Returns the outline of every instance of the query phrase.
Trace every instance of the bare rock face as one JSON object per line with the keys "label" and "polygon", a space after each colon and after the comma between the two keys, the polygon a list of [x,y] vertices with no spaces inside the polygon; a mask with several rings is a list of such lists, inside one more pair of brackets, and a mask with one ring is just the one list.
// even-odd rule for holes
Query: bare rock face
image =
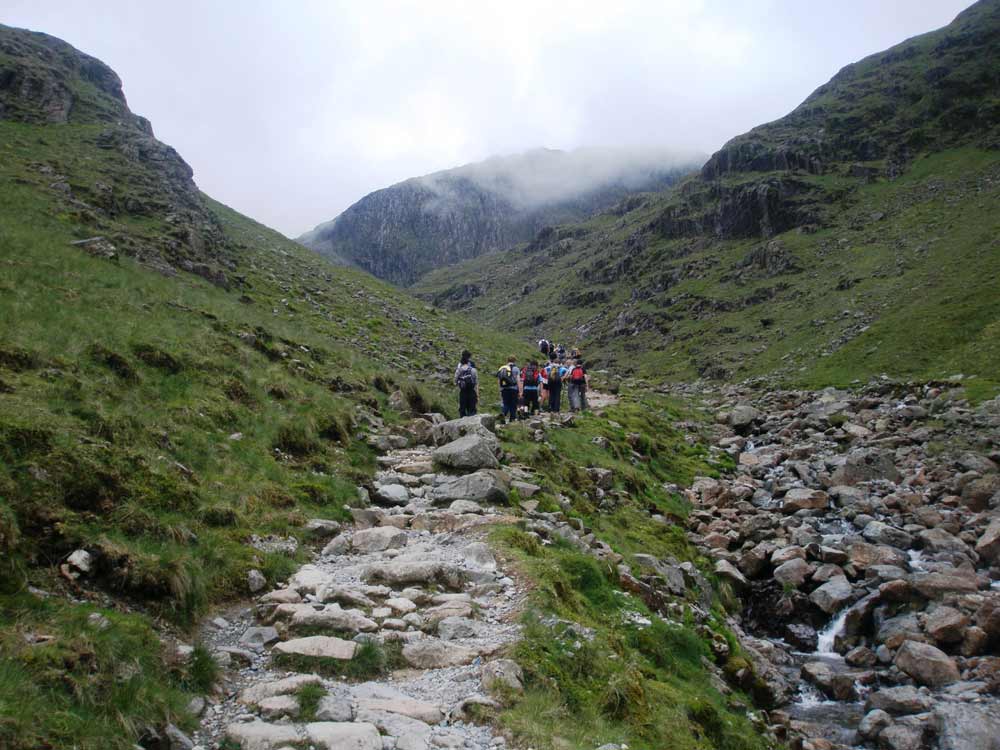
{"label": "bare rock face", "polygon": [[907,640],[900,646],[895,659],[896,666],[919,683],[931,686],[942,686],[956,681],[961,677],[954,661],[942,651],[931,645],[911,640]]}

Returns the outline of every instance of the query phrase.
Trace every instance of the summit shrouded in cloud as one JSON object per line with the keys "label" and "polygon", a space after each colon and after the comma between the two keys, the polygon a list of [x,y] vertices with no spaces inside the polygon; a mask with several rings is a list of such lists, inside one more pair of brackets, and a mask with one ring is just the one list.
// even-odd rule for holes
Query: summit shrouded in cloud
{"label": "summit shrouded in cloud", "polygon": [[588,149],[566,152],[541,148],[518,154],[499,157],[408,180],[367,195],[334,219],[299,237],[299,241],[338,262],[354,264],[379,277],[400,284],[411,284],[426,272],[460,261],[502,250],[532,239],[539,230],[551,225],[584,219],[611,207],[632,192],[665,188],[704,163],[705,156],[684,155],[661,149]]}
{"label": "summit shrouded in cloud", "polygon": [[824,4],[774,0],[746,3],[718,0],[599,3],[322,2],[274,3],[104,1],[99,6],[65,1],[6,0],[0,10],[1,23],[46,31],[107,62],[123,79],[132,109],[155,123],[158,136],[186,156],[201,189],[293,237],[337,214],[368,193],[411,177],[541,146],[570,150],[589,146],[656,147],[711,154],[733,135],[781,116],[846,63],[948,22],[967,4],[966,0],[853,0]]}

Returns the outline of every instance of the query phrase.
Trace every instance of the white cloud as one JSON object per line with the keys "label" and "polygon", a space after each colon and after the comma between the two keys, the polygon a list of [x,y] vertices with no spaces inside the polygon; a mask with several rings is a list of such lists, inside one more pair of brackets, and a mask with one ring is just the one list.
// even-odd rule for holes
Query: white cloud
{"label": "white cloud", "polygon": [[0,22],[47,31],[106,61],[122,76],[132,109],[150,118],[159,136],[186,156],[203,190],[292,236],[330,218],[369,191],[400,180],[503,153],[539,147],[650,146],[711,152],[731,136],[787,112],[846,63],[949,21],[969,0],[849,0],[825,5],[797,0],[617,0],[471,2],[456,0],[299,0],[293,3],[106,0],[98,5],[67,0],[5,0]]}

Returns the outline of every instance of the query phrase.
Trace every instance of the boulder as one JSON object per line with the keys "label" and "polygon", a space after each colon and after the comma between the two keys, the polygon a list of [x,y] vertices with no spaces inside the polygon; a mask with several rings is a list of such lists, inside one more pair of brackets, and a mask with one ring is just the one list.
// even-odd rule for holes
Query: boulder
{"label": "boulder", "polygon": [[419,669],[436,669],[446,667],[459,666],[470,663],[479,655],[477,650],[437,639],[429,638],[404,645],[402,652],[403,658],[410,666]]}
{"label": "boulder", "polygon": [[362,632],[372,632],[377,630],[377,624],[357,609],[343,609],[337,603],[327,605],[321,609],[316,609],[312,604],[282,604],[277,607],[274,614],[277,619],[289,618],[289,625],[292,629],[311,628],[320,628],[353,633]]}
{"label": "boulder", "polygon": [[409,490],[401,484],[395,483],[377,486],[373,500],[378,504],[393,506],[404,506],[409,503],[410,495]]}
{"label": "boulder", "polygon": [[792,513],[802,510],[822,510],[827,508],[829,504],[829,496],[824,491],[806,488],[791,488],[783,498],[781,509],[783,513]]}
{"label": "boulder", "polygon": [[908,556],[898,549],[890,546],[872,544],[865,542],[856,542],[849,545],[848,550],[848,562],[858,570],[863,571],[871,566],[878,565],[896,566],[901,568],[907,564]]}
{"label": "boulder", "polygon": [[445,583],[454,587],[460,585],[463,577],[461,571],[453,569],[436,560],[395,560],[390,562],[376,563],[365,568],[361,574],[362,580],[369,581],[380,581],[392,586],[411,584],[425,584],[437,582]]}
{"label": "boulder", "polygon": [[777,567],[774,571],[773,576],[781,584],[798,588],[802,586],[806,579],[813,572],[813,567],[803,559],[799,558],[794,558]]}
{"label": "boulder", "polygon": [[879,521],[873,521],[865,526],[862,535],[868,541],[877,545],[885,545],[898,548],[906,549],[913,545],[913,537],[909,534],[886,523]]}
{"label": "boulder", "polygon": [[437,631],[438,636],[444,640],[453,640],[465,638],[472,638],[476,636],[478,632],[478,627],[475,621],[466,617],[456,616],[449,616],[442,619],[438,622]]}
{"label": "boulder", "polygon": [[974,705],[967,703],[952,703],[941,702],[934,707],[931,719],[937,731],[937,750],[1000,750],[1000,716],[993,705]]}
{"label": "boulder", "polygon": [[462,551],[463,558],[468,566],[480,570],[487,570],[491,571],[496,569],[496,561],[488,545],[482,542],[474,542],[465,546]]}
{"label": "boulder", "polygon": [[883,729],[879,735],[879,750],[924,750],[927,746],[924,740],[924,727],[897,723]]}
{"label": "boulder", "polygon": [[906,715],[924,712],[930,709],[934,702],[932,698],[911,686],[905,685],[903,686],[883,688],[869,694],[866,703],[866,710],[879,709],[894,715]]}
{"label": "boulder", "polygon": [[321,553],[324,556],[337,556],[347,554],[351,547],[351,538],[345,534],[339,534],[327,543],[324,547]]}
{"label": "boulder", "polygon": [[293,718],[297,716],[300,710],[299,701],[295,696],[289,695],[281,695],[263,699],[258,705],[259,710],[262,717],[267,720],[271,720],[280,719],[287,716]]}
{"label": "boulder", "polygon": [[949,644],[958,643],[962,641],[969,623],[969,617],[954,608],[946,606],[939,606],[928,615],[924,623],[924,629],[937,643]]}
{"label": "boulder", "polygon": [[486,663],[483,667],[481,677],[484,692],[496,698],[502,698],[506,694],[523,692],[523,672],[520,666],[514,661],[510,659],[498,659]]}
{"label": "boulder", "polygon": [[348,641],[335,637],[319,635],[295,639],[279,643],[274,647],[273,651],[278,654],[291,655],[319,658],[328,658],[342,660],[348,660],[354,657],[358,644],[353,641]]}
{"label": "boulder", "polygon": [[1000,475],[992,474],[974,480],[965,485],[962,490],[961,499],[963,505],[976,512],[986,511],[990,506],[991,501],[1000,491]]}
{"label": "boulder", "polygon": [[978,541],[975,550],[984,559],[990,561],[996,561],[1000,560],[1000,518],[994,518],[990,523]]}
{"label": "boulder", "polygon": [[510,476],[503,471],[486,469],[462,476],[445,478],[430,490],[429,498],[435,505],[444,505],[459,501],[468,501],[479,503],[506,504],[509,500],[511,485]]}
{"label": "boulder", "polygon": [[833,614],[843,608],[854,597],[854,589],[845,576],[838,576],[831,579],[813,591],[809,598],[818,607],[828,614]]}
{"label": "boulder", "polygon": [[495,433],[495,416],[486,414],[481,414],[440,423],[433,426],[432,431],[433,442],[437,445],[443,445],[454,441],[464,436],[472,434],[483,435]]}
{"label": "boulder", "polygon": [[733,408],[729,414],[728,421],[733,430],[739,434],[744,435],[748,434],[751,430],[755,422],[762,418],[761,412],[751,406],[744,404],[740,404]]}
{"label": "boulder", "polygon": [[952,553],[970,556],[970,548],[966,543],[941,528],[932,528],[921,531],[918,535],[922,548],[925,552],[936,553]]}
{"label": "boulder", "polygon": [[239,640],[239,645],[259,650],[266,646],[279,640],[279,635],[277,631],[274,627],[255,627],[247,628]]}
{"label": "boulder", "polygon": [[379,526],[356,531],[352,538],[351,543],[354,550],[363,554],[368,554],[396,548],[406,547],[408,537],[406,531],[390,526]]}
{"label": "boulder", "polygon": [[876,738],[881,731],[892,724],[892,717],[886,712],[877,708],[867,713],[858,724],[858,732],[863,738],[872,740]]}
{"label": "boulder", "polygon": [[747,580],[736,566],[724,559],[717,560],[714,570],[717,576],[724,580],[729,582],[738,592],[744,590],[750,585]]}
{"label": "boulder", "polygon": [[862,482],[867,482],[877,480],[887,480],[893,482],[899,482],[902,477],[896,467],[891,453],[873,448],[859,448],[848,454],[843,464],[834,471],[831,477],[831,485],[856,485]]}
{"label": "boulder", "polygon": [[498,443],[495,438],[488,439],[482,435],[472,433],[437,448],[432,455],[435,466],[466,471],[475,471],[481,469],[494,469],[499,468],[499,461],[497,457]]}
{"label": "boulder", "polygon": [[970,593],[978,590],[978,579],[974,572],[954,568],[944,571],[912,574],[911,584],[923,597],[930,599],[938,599],[950,593]]}
{"label": "boulder", "polygon": [[333,520],[315,518],[309,520],[304,527],[305,532],[311,537],[318,540],[331,538],[337,534],[341,529],[341,524]]}
{"label": "boulder", "polygon": [[931,686],[941,686],[957,681],[960,677],[958,669],[954,661],[943,652],[931,645],[907,639],[900,647],[895,658],[895,665],[900,669],[919,683]]}
{"label": "boulder", "polygon": [[306,725],[305,730],[310,742],[322,750],[382,750],[383,746],[379,731],[373,724],[361,722],[354,723],[340,722],[315,722]]}
{"label": "boulder", "polygon": [[267,585],[266,577],[258,570],[252,568],[247,575],[247,584],[248,588],[251,593],[257,593],[263,590]]}

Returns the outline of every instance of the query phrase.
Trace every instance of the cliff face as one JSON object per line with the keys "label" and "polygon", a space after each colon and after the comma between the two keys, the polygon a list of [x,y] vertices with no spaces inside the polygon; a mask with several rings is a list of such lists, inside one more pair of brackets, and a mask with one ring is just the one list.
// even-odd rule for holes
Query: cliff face
{"label": "cliff face", "polygon": [[697,166],[693,161],[680,166],[651,157],[638,161],[631,155],[615,166],[612,153],[602,153],[596,166],[593,152],[536,151],[508,158],[496,159],[403,182],[364,197],[333,220],[298,238],[301,243],[336,261],[351,263],[395,284],[408,285],[431,270],[505,249],[528,240],[545,226],[583,219],[608,208],[635,190],[659,189],[671,184],[684,172]]}
{"label": "cliff face", "polygon": [[[193,170],[174,149],[157,139],[148,120],[129,111],[119,75],[102,62],[49,35],[0,25],[0,120],[25,126],[38,126],[65,145],[60,163],[36,163],[34,177],[61,201],[65,210],[83,219],[91,234],[103,236],[116,250],[166,274],[182,271],[197,273],[222,286],[231,286],[236,257],[193,179]],[[88,152],[94,148],[102,150],[114,167],[94,172]]]}

